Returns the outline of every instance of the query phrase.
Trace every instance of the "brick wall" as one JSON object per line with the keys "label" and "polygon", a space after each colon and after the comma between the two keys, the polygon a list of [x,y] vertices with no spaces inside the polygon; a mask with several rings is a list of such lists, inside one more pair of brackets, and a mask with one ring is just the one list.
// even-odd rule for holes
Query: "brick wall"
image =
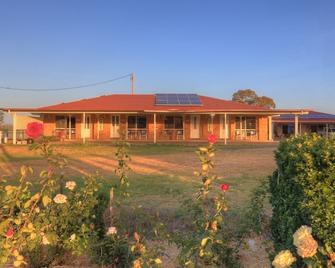
{"label": "brick wall", "polygon": [[49,114],[44,114],[43,117],[43,125],[44,123],[43,129],[44,133],[42,133],[46,136],[52,136],[54,135],[55,125],[55,115]]}
{"label": "brick wall", "polygon": [[268,116],[259,116],[257,121],[258,123],[258,140],[261,141],[267,141],[268,139]]}

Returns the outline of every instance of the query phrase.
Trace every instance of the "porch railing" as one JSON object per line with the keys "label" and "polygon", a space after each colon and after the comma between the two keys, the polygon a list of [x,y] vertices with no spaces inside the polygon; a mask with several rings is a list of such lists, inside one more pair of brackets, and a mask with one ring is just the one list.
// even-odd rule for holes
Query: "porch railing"
{"label": "porch railing", "polygon": [[252,129],[241,129],[243,130],[238,129],[236,131],[235,129],[235,134],[236,140],[257,140],[258,136],[258,134],[256,130]]}
{"label": "porch railing", "polygon": [[76,129],[74,128],[68,129],[70,128],[56,128],[53,133],[54,136],[57,137],[61,138],[62,139],[69,139],[71,134],[71,139],[75,139],[76,137]]}
{"label": "porch railing", "polygon": [[145,129],[128,129],[127,132],[127,139],[130,140],[147,140],[148,136],[147,134],[147,130]]}
{"label": "porch railing", "polygon": [[182,129],[165,129],[163,130],[162,130],[159,136],[159,139],[162,140],[183,140],[184,138],[184,130]]}

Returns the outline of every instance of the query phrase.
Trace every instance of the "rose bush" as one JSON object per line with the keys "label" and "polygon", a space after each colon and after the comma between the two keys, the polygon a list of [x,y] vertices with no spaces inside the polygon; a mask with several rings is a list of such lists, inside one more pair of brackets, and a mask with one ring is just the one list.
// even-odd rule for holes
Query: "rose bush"
{"label": "rose bush", "polygon": [[[307,226],[301,226],[293,235],[293,243],[296,248],[297,254],[302,260],[304,264],[311,268],[321,268],[325,267],[334,268],[335,266],[335,253],[328,247],[318,246],[317,242],[312,235],[312,228]],[[277,254],[272,263],[275,268],[289,268],[295,263],[297,259],[293,255],[290,250],[282,250]]]}
{"label": "rose bush", "polygon": [[184,228],[189,232],[182,231],[173,235],[175,243],[179,246],[180,250],[179,258],[180,264],[184,267],[204,267],[208,265],[220,266],[225,265],[229,267],[234,267],[239,266],[235,256],[237,249],[232,247],[231,239],[224,233],[224,215],[228,208],[226,201],[225,194],[229,189],[229,185],[225,184],[218,185],[219,177],[210,173],[214,166],[213,159],[215,155],[215,148],[216,136],[211,134],[208,138],[209,145],[206,147],[200,147],[197,152],[201,165],[201,170],[194,173],[200,179],[200,186],[195,199],[186,201],[183,207],[183,214],[186,217],[185,222],[192,222]]}
{"label": "rose bush", "polygon": [[[33,169],[24,165],[20,171],[19,185],[13,185],[3,178],[0,182],[0,264],[11,262],[17,267],[29,262],[33,266],[47,265],[59,261],[65,253],[82,254],[87,247],[89,241],[94,234],[90,227],[94,213],[93,209],[97,203],[97,193],[99,186],[96,176],[87,176],[84,181],[84,187],[75,188],[73,182],[69,184],[73,190],[63,191],[64,173],[56,173],[65,167],[66,161],[63,156],[54,152],[49,139],[42,136],[31,148],[40,152],[47,162],[47,168],[39,173],[38,177],[33,174]],[[30,137],[38,138],[41,134],[42,126],[35,124],[30,124],[27,128]],[[33,185],[30,181],[36,182]]]}

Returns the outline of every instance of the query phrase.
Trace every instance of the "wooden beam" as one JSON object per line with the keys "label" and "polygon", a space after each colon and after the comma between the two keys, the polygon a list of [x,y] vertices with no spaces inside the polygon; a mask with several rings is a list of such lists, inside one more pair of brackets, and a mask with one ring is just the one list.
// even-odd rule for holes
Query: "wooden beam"
{"label": "wooden beam", "polygon": [[83,144],[87,143],[86,142],[86,115],[84,112],[82,118],[83,118],[82,127],[83,125],[82,130],[82,134]]}
{"label": "wooden beam", "polygon": [[154,113],[154,144],[158,143],[157,142],[157,138],[156,125],[156,113]]}
{"label": "wooden beam", "polygon": [[[100,137],[100,116],[101,115],[97,114],[97,139],[101,138]],[[94,133],[93,134],[94,136]]]}
{"label": "wooden beam", "polygon": [[69,134],[68,139],[71,140],[72,132],[71,117],[71,113],[69,116],[69,132],[68,136]]}
{"label": "wooden beam", "polygon": [[228,128],[227,119],[227,115],[225,112],[224,117],[224,143],[226,146],[227,142],[227,135],[228,131],[227,126]]}
{"label": "wooden beam", "polygon": [[294,133],[295,137],[297,137],[299,133],[299,117],[296,113],[295,116],[295,121],[294,119],[295,127],[295,132]]}
{"label": "wooden beam", "polygon": [[17,131],[16,126],[16,112],[12,113],[12,132],[13,132],[12,134],[13,144],[17,144],[17,140],[16,129]]}
{"label": "wooden beam", "polygon": [[268,127],[269,131],[268,136],[269,141],[273,141],[273,127],[272,120],[272,116],[269,116],[268,119],[269,129]]}

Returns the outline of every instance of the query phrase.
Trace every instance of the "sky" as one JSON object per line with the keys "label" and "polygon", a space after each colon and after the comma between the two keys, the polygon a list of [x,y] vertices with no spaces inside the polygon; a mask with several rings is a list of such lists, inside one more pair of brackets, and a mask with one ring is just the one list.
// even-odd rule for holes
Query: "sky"
{"label": "sky", "polygon": [[[229,1],[163,0],[115,0],[103,1],[67,0],[31,1],[0,0],[0,86],[31,88],[52,88],[73,86],[110,79],[134,72],[136,76],[135,93],[194,93],[227,99],[238,89],[254,89],[258,94],[272,97],[280,108],[308,108],[335,114],[335,1],[331,0]],[[113,83],[88,88],[57,92],[24,92],[0,90],[0,107],[36,107],[114,93],[131,93],[129,77]]]}

